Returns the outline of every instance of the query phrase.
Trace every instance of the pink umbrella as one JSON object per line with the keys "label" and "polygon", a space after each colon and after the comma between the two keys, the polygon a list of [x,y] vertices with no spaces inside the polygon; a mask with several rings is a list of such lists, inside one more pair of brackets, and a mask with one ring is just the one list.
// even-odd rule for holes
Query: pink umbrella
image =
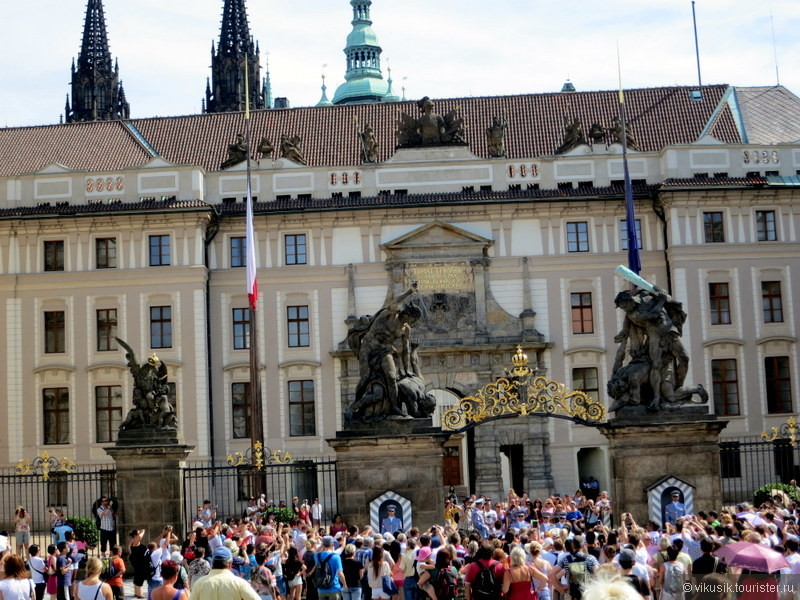
{"label": "pink umbrella", "polygon": [[771,573],[790,566],[783,555],[763,545],[745,541],[741,541],[723,546],[713,554],[724,560],[729,567],[738,567],[761,573]]}

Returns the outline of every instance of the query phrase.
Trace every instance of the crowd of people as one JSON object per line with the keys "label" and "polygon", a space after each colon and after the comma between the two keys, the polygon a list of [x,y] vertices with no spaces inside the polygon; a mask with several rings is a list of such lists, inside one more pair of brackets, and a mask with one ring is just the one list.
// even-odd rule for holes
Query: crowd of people
{"label": "crowd of people", "polygon": [[[204,503],[184,540],[167,525],[154,538],[141,529],[131,530],[127,549],[113,543],[107,557],[88,556],[82,582],[76,576],[85,551],[70,532],[43,552],[35,543],[25,548],[22,535],[1,560],[0,600],[73,600],[125,600],[123,578],[132,577],[134,597],[152,600],[406,600],[596,600],[719,600],[729,598],[784,600],[799,598],[800,566],[798,521],[800,508],[786,497],[777,496],[756,509],[746,504],[731,509],[679,516],[674,522],[638,524],[629,513],[621,513],[618,525],[610,525],[611,500],[600,490],[594,498],[577,489],[576,494],[538,499],[512,492],[499,500],[473,494],[460,502],[452,489],[444,504],[441,523],[425,529],[404,527],[392,509],[381,523],[398,527],[384,532],[344,522],[338,514],[327,526],[313,516],[312,503],[296,503],[292,521],[278,523],[273,512],[248,508],[240,516],[220,520],[210,502]],[[720,549],[737,541],[770,548],[786,559],[783,568],[774,572],[735,568],[717,555]],[[26,519],[18,510],[14,522]]]}

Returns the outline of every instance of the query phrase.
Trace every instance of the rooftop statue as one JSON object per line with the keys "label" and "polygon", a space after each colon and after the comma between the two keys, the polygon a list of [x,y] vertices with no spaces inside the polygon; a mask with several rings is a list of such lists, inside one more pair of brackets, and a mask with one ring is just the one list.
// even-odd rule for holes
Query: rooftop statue
{"label": "rooftop statue", "polygon": [[[612,126],[608,130],[611,137],[611,143],[616,143],[623,144],[623,128],[619,118],[615,116],[612,120]],[[630,124],[626,122],[624,130],[625,141],[627,149],[639,150],[638,146],[632,132]]]}
{"label": "rooftop statue", "polygon": [[358,132],[361,143],[361,155],[363,163],[376,163],[378,159],[378,142],[372,126],[368,124]]}
{"label": "rooftop statue", "polygon": [[264,157],[270,157],[274,151],[274,147],[271,141],[266,137],[262,137],[257,147],[257,153],[261,154],[263,158]]}
{"label": "rooftop statue", "polygon": [[600,124],[595,122],[591,126],[589,132],[589,137],[591,138],[593,143],[600,143],[604,141],[606,136],[606,129]]}
{"label": "rooftop statue", "polygon": [[401,148],[458,144],[465,144],[465,130],[463,118],[459,117],[454,109],[443,115],[433,112],[433,101],[425,95],[417,104],[422,114],[419,118],[415,118],[405,113],[401,113],[400,119],[396,125],[397,146]]}
{"label": "rooftop statue", "polygon": [[281,138],[281,157],[285,158],[293,162],[305,165],[307,163],[299,147],[301,139],[298,135],[290,136],[287,134],[283,134]]}
{"label": "rooftop statue", "polygon": [[120,430],[128,430],[150,428],[173,430],[177,430],[177,421],[174,409],[169,401],[170,389],[168,383],[168,370],[166,365],[154,354],[140,365],[132,348],[120,338],[115,338],[120,345],[125,349],[129,370],[134,378],[133,399],[133,406],[120,426]]}
{"label": "rooftop statue", "polygon": [[416,301],[417,285],[414,281],[410,288],[390,301],[373,316],[362,316],[347,335],[349,347],[358,355],[360,380],[356,389],[354,402],[347,411],[346,420],[350,422],[367,422],[385,419],[410,419],[416,417],[429,417],[435,407],[435,400],[431,393],[425,393],[425,385],[416,351],[417,345],[410,340],[411,328],[423,314]]}
{"label": "rooftop statue", "polygon": [[225,169],[237,164],[247,159],[248,147],[245,141],[242,133],[237,133],[235,143],[229,144],[227,149],[228,157],[222,164],[220,168]]}
{"label": "rooftop statue", "polygon": [[[683,325],[687,317],[681,305],[662,290],[624,268],[618,267],[618,274],[627,271],[631,279],[636,279],[643,286],[635,291],[620,291],[615,298],[615,305],[625,313],[622,329],[613,340],[619,344],[607,389],[610,396],[616,400],[609,411],[616,411],[626,406],[636,406],[647,402],[647,409],[654,412],[662,410],[669,405],[684,404],[692,401],[692,396],[697,395],[703,403],[708,401],[708,395],[702,385],[683,387],[688,370],[689,358],[681,339]],[[627,356],[630,362],[623,365]]]}
{"label": "rooftop statue", "polygon": [[489,156],[493,158],[498,158],[505,157],[506,153],[505,146],[505,138],[507,126],[507,122],[495,116],[492,119],[492,124],[488,127],[486,132],[487,136],[487,143]]}
{"label": "rooftop statue", "polygon": [[565,115],[563,124],[564,128],[564,136],[562,145],[556,150],[556,154],[563,154],[583,144],[587,144],[584,134],[583,127],[578,117],[571,120]]}

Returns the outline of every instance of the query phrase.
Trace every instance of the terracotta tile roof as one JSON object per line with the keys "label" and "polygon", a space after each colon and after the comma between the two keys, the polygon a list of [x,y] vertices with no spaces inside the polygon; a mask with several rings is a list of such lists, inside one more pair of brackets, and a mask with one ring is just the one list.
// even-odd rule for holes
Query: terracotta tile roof
{"label": "terracotta tile roof", "polygon": [[0,177],[36,172],[53,163],[58,163],[74,170],[105,171],[140,165],[152,160],[152,156],[134,136],[123,122],[86,122],[58,125],[0,129]]}
{"label": "terracotta tile roof", "polygon": [[[140,119],[129,122],[143,135],[145,143],[137,139],[126,122],[98,122],[6,129],[0,129],[0,176],[36,172],[51,163],[60,163],[71,169],[94,171],[114,170],[142,165],[152,158],[146,143],[166,160],[179,164],[197,165],[211,171],[218,170],[227,153],[227,147],[244,127],[242,113],[216,114]],[[594,121],[608,127],[618,112],[618,95],[616,91],[591,91],[564,94],[556,93],[435,100],[435,111],[444,114],[454,107],[464,119],[470,150],[481,158],[488,156],[485,131],[494,115],[508,119],[507,158],[514,159],[552,155],[562,142],[564,114],[580,117],[586,132]],[[360,163],[355,120],[374,127],[379,143],[379,161],[385,161],[393,154],[395,143],[394,129],[401,110],[415,117],[419,112],[415,101],[391,103],[253,111],[251,123],[251,136],[254,148],[260,138],[266,135],[276,146],[282,133],[301,136],[300,146],[310,166],[352,166]],[[657,151],[667,145],[693,142],[708,123],[728,87],[727,85],[704,86],[702,102],[691,101],[688,87],[669,87],[626,90],[627,117],[640,148],[646,151]],[[730,110],[726,104],[714,124],[714,136],[724,142],[736,143],[741,141]]]}
{"label": "terracotta tile roof", "polygon": [[[454,108],[465,121],[470,151],[481,157],[488,157],[485,131],[494,116],[505,117],[508,122],[506,150],[509,159],[551,156],[563,140],[563,115],[578,116],[586,132],[594,121],[608,127],[618,112],[618,91],[597,91],[564,94],[558,93],[434,100],[436,112],[443,114]],[[283,133],[299,135],[302,139],[300,146],[309,165],[349,166],[359,164],[359,144],[356,132],[356,117],[361,124],[372,124],[379,142],[379,161],[385,161],[393,154],[395,143],[394,129],[401,111],[416,116],[420,113],[415,101],[390,103],[253,111],[251,121],[251,137],[254,146],[265,135],[276,146]],[[644,151],[657,151],[667,145],[694,142],[708,122],[727,88],[724,84],[704,87],[702,102],[691,101],[688,86],[626,90],[625,94],[628,119],[640,148]],[[169,161],[181,164],[199,164],[210,170],[217,170],[226,156],[227,146],[243,128],[242,113],[220,114],[144,119],[133,122],[160,155]],[[725,106],[715,125],[715,137],[725,142],[736,143],[741,141],[729,108]]]}
{"label": "terracotta tile roof", "polygon": [[670,178],[661,183],[661,188],[702,188],[725,187],[763,187],[767,185],[767,179],[761,176],[754,176],[750,177],[706,177],[684,178]]}

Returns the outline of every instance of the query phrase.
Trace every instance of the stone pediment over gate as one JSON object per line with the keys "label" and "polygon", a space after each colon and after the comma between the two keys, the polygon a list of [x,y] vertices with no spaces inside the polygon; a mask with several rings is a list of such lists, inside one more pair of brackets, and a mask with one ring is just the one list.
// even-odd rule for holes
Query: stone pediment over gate
{"label": "stone pediment over gate", "polygon": [[418,259],[435,260],[459,259],[466,260],[482,258],[487,256],[488,248],[493,245],[494,241],[455,226],[439,221],[434,221],[388,242],[384,243],[381,247],[386,254],[390,262]]}
{"label": "stone pediment over gate", "polygon": [[523,332],[531,329],[531,324],[523,323],[521,316],[508,314],[494,299],[490,290],[490,260],[487,253],[494,241],[446,222],[433,221],[385,243],[381,247],[385,254],[390,283],[388,297],[395,297],[415,281],[418,285],[418,295],[422,316],[414,327],[413,334],[420,344],[420,353],[433,346],[452,345],[463,346],[502,341],[520,341],[524,337]]}

